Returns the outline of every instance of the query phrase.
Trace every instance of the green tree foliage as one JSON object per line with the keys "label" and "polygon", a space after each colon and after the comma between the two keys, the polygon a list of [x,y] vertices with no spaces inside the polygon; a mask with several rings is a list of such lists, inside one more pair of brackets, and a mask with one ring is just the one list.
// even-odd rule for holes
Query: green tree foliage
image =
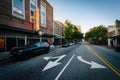
{"label": "green tree foliage", "polygon": [[81,40],[83,38],[83,34],[82,33],[78,31],[74,31],[72,35],[73,40]]}
{"label": "green tree foliage", "polygon": [[104,42],[107,36],[107,28],[105,26],[101,25],[94,27],[91,29],[90,30],[90,31],[85,34],[85,39],[95,43],[99,43],[101,40],[103,43],[103,40]]}
{"label": "green tree foliage", "polygon": [[83,37],[83,32],[82,34],[79,30],[78,32],[78,29],[74,24],[72,36],[73,40],[81,40]]}
{"label": "green tree foliage", "polygon": [[66,25],[64,33],[67,40],[70,41],[72,37],[73,27],[73,26],[70,21],[66,20],[65,23]]}
{"label": "green tree foliage", "polygon": [[83,38],[83,34],[82,33],[78,31],[77,27],[74,25],[68,20],[65,21],[66,26],[64,32],[64,34],[66,38],[69,42],[73,40],[77,40],[75,39],[81,40]]}

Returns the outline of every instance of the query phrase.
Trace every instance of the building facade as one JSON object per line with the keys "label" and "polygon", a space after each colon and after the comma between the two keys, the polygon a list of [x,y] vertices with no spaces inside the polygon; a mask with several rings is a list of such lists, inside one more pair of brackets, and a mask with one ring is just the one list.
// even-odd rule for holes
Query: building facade
{"label": "building facade", "polygon": [[118,20],[116,20],[114,25],[110,26],[108,26],[107,30],[108,28],[108,35],[107,33],[108,37],[108,46],[119,47],[120,47],[120,21]]}
{"label": "building facade", "polygon": [[63,32],[65,28],[65,25],[63,23],[56,20],[54,22],[53,34],[57,36],[54,38],[54,41],[55,45],[59,45],[62,44],[62,40],[64,39]]}
{"label": "building facade", "polygon": [[0,0],[0,52],[4,51],[8,51],[12,49],[14,47],[20,47],[26,45],[31,44],[38,41],[48,41],[48,39],[52,39],[54,37],[53,34],[53,9],[51,5],[45,0]]}

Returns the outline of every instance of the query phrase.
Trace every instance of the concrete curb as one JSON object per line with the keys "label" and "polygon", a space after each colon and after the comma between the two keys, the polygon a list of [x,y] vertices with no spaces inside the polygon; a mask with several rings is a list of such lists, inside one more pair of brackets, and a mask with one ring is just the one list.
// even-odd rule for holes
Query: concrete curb
{"label": "concrete curb", "polygon": [[9,58],[9,53],[11,52],[4,52],[0,53],[0,61],[3,60],[5,60]]}
{"label": "concrete curb", "polygon": [[3,52],[1,53],[0,54],[0,65],[6,63],[10,61],[9,54],[11,52]]}

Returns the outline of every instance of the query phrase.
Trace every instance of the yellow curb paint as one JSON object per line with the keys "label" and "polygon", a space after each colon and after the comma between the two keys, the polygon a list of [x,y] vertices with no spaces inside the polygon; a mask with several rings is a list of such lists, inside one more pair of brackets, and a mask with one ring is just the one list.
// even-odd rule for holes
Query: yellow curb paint
{"label": "yellow curb paint", "polygon": [[92,52],[92,54],[93,54],[105,64],[115,73],[120,77],[120,71],[110,63],[99,55],[98,54],[97,52],[96,52],[87,45],[84,46],[88,49],[88,50]]}

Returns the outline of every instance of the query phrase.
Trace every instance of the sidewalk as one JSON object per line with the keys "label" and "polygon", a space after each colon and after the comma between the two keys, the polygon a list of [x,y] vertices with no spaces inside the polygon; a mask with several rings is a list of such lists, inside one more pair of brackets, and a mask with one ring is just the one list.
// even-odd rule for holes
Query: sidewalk
{"label": "sidewalk", "polygon": [[1,65],[10,61],[9,54],[11,52],[1,52],[0,55],[0,65]]}
{"label": "sidewalk", "polygon": [[9,59],[9,53],[11,52],[3,52],[1,53],[0,54],[0,61],[4,60]]}
{"label": "sidewalk", "polygon": [[120,52],[120,47],[108,46],[107,44],[106,46],[102,45],[98,45],[96,46],[101,46],[105,47],[109,49],[111,49],[117,52]]}

